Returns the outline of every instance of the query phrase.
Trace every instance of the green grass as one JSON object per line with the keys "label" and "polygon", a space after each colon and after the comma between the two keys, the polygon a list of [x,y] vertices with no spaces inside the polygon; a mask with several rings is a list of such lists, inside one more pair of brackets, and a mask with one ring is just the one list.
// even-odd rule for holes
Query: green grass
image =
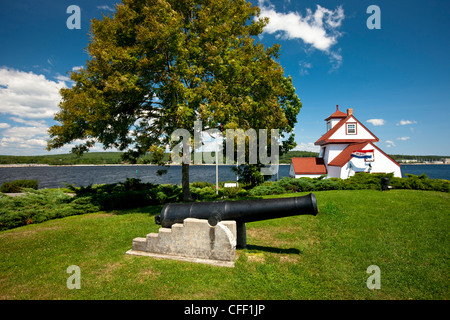
{"label": "green grass", "polygon": [[[392,190],[388,192],[369,190],[315,192],[320,212],[317,216],[298,216],[251,223],[247,224],[247,249],[239,250],[235,268],[224,268],[192,263],[124,255],[131,247],[132,239],[158,230],[152,215],[159,213],[161,207],[157,206],[112,213],[103,212],[63,218],[0,232],[0,299],[449,299],[449,214],[450,194],[440,192],[405,190]],[[381,290],[368,290],[366,268],[371,265],[379,265],[381,272]],[[78,265],[81,271],[81,290],[68,290],[66,268],[71,265]],[[271,197],[297,196],[303,194],[290,194]]]}

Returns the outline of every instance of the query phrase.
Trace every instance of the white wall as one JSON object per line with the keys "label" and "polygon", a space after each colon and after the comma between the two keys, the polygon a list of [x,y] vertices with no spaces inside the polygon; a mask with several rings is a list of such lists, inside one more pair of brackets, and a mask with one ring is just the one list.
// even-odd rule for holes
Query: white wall
{"label": "white wall", "polygon": [[349,144],[328,144],[330,145],[326,145],[326,149],[324,157],[324,163],[327,164],[330,162],[345,149],[348,145]]}
{"label": "white wall", "polygon": [[295,175],[295,178],[301,178],[305,177],[312,178],[317,178],[321,176],[320,174],[306,174],[304,175]]}
{"label": "white wall", "polygon": [[[401,177],[401,170],[399,166],[395,164],[392,160],[387,157],[382,153],[376,149],[374,149],[374,157],[375,161],[373,162],[372,163],[372,168],[371,173],[381,173],[379,172],[388,173],[394,173],[394,177]],[[372,149],[370,144],[363,148],[363,150],[365,150]]]}
{"label": "white wall", "polygon": [[328,175],[327,173],[327,178],[341,178],[341,168],[336,166],[328,166],[327,169]]}
{"label": "white wall", "polygon": [[296,177],[292,161],[291,162],[289,172],[289,176],[292,177]]}
{"label": "white wall", "polygon": [[[361,150],[369,150],[374,149],[374,161],[371,162],[367,162],[363,159],[355,158],[351,158],[351,160],[341,168],[336,166],[327,166],[328,173],[328,177],[339,177],[345,179],[354,175],[356,171],[361,172],[369,172],[369,168],[368,164],[371,163],[370,173],[394,173],[394,177],[401,177],[401,172],[400,167],[387,157],[381,152],[370,144],[369,144]],[[364,169],[362,170],[358,170],[354,168],[350,168],[349,162],[351,162],[359,169]]]}
{"label": "white wall", "polygon": [[342,120],[342,118],[335,119],[333,118],[328,121],[329,122],[331,123],[331,128],[333,128],[336,124]]}

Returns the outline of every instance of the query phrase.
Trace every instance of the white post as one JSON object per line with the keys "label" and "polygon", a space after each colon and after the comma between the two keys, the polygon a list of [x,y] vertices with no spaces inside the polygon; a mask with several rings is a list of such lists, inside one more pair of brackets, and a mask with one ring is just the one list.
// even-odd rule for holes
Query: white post
{"label": "white post", "polygon": [[218,139],[217,135],[215,141],[216,157],[216,195],[218,195],[218,148],[217,137]]}

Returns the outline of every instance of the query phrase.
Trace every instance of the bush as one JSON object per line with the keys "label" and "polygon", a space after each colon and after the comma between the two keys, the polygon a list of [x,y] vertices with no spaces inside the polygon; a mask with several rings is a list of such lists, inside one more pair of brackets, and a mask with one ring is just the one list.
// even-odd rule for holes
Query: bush
{"label": "bush", "polygon": [[38,184],[37,180],[17,180],[9,182],[4,182],[0,188],[0,192],[5,193],[21,193],[23,188],[28,188],[37,190],[38,188]]}
{"label": "bush", "polygon": [[333,178],[323,179],[323,177],[315,178],[293,178],[287,177],[275,182],[266,182],[256,187],[249,191],[249,195],[254,196],[258,196],[287,193],[320,191],[327,190],[359,190],[364,189],[381,190],[381,179],[387,176],[390,180],[390,184],[393,188],[398,189],[433,190],[435,191],[450,192],[450,181],[441,179],[428,179],[425,174],[418,176],[407,174],[407,178],[395,178],[391,172],[390,174],[378,173],[373,174],[367,173],[359,173],[347,179]]}
{"label": "bush", "polygon": [[450,181],[442,179],[429,179],[426,174],[418,175],[406,174],[408,178],[391,178],[390,183],[394,188],[401,189],[428,190],[438,191],[445,192],[450,192]]}
{"label": "bush", "polygon": [[347,179],[342,180],[344,189],[356,190],[367,189],[377,190],[381,190],[381,180],[383,177],[387,177],[392,180],[394,174],[375,173],[373,174],[361,172],[363,173],[358,173],[351,177]]}
{"label": "bush", "polygon": [[197,181],[192,183],[191,182],[190,187],[201,188],[209,187],[213,188],[215,185],[209,182],[203,182]]}
{"label": "bush", "polygon": [[150,183],[142,183],[140,179],[130,178],[123,182],[95,186],[79,187],[67,186],[75,193],[77,198],[82,197],[88,197],[94,205],[99,206],[100,210],[130,209],[134,208],[167,203],[168,202],[177,202],[182,200],[182,190],[180,186],[166,184],[158,185]]}
{"label": "bush", "polygon": [[99,208],[91,203],[89,199],[83,198],[75,199],[59,190],[46,190],[22,189],[27,193],[23,196],[17,197],[4,196],[0,198],[0,230],[5,230],[29,224],[40,223],[51,219],[60,218],[68,216],[82,214],[99,211]]}
{"label": "bush", "polygon": [[221,196],[220,195],[216,195],[216,193],[215,189],[211,187],[207,187],[201,188],[192,187],[190,189],[193,200],[206,201],[212,201],[217,199]]}

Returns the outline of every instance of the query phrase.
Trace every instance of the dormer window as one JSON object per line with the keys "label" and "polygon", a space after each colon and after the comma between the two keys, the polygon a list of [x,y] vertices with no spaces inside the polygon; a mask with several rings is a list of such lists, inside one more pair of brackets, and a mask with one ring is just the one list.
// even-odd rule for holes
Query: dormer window
{"label": "dormer window", "polygon": [[327,131],[331,130],[331,121],[328,121],[327,124]]}
{"label": "dormer window", "polygon": [[355,122],[349,122],[351,123],[346,123],[346,134],[349,135],[356,135],[357,133],[357,123]]}

